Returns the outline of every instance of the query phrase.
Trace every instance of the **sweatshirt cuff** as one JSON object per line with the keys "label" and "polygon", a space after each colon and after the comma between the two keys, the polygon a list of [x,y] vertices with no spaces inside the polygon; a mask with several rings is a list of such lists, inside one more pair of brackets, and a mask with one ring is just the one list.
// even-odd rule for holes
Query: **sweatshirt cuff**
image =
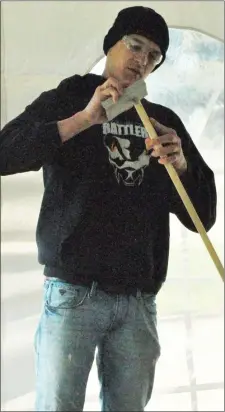
{"label": "sweatshirt cuff", "polygon": [[[193,167],[189,162],[187,165],[187,170],[181,175],[179,177],[187,193],[191,195],[193,192],[197,192],[199,188],[199,185],[201,185],[201,172],[197,167],[193,168]],[[172,181],[171,180],[172,188],[172,196],[176,198],[181,200],[179,195]]]}
{"label": "sweatshirt cuff", "polygon": [[188,185],[188,184],[193,182],[193,183],[195,182],[196,184],[196,180],[194,179],[193,172],[193,168],[190,163],[187,163],[187,170],[179,176],[179,177],[181,181],[184,185]]}
{"label": "sweatshirt cuff", "polygon": [[57,121],[51,121],[53,122],[46,123],[41,125],[39,129],[39,138],[41,142],[47,150],[52,151],[52,150],[60,148],[63,144],[58,130]]}

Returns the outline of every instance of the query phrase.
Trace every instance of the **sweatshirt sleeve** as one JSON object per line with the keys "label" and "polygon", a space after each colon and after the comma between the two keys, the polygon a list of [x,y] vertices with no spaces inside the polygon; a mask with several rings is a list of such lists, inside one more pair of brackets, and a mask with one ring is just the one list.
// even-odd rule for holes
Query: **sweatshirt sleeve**
{"label": "sweatshirt sleeve", "polygon": [[51,162],[58,149],[63,145],[58,131],[57,122],[60,118],[60,112],[62,112],[63,104],[62,97],[68,86],[67,78],[61,82],[57,88],[43,93],[18,116],[5,125],[0,134],[0,176],[8,175],[25,172],[38,170],[46,163]]}
{"label": "sweatshirt sleeve", "polygon": [[[187,170],[180,178],[204,226],[206,231],[210,231],[216,220],[217,197],[214,174],[203,159],[188,133],[179,117],[175,113],[171,111],[171,119],[170,123],[172,128],[176,130],[177,134],[181,138],[184,155],[187,161]],[[175,214],[184,226],[194,232],[198,232],[188,213],[177,191],[171,180],[170,182],[170,194],[169,198],[170,212]]]}

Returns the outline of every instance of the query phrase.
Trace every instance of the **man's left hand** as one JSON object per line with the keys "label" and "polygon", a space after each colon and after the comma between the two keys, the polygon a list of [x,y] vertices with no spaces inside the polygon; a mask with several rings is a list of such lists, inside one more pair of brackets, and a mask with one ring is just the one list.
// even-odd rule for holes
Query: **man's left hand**
{"label": "man's left hand", "polygon": [[161,124],[154,119],[152,117],[150,120],[158,135],[158,138],[156,139],[147,138],[145,141],[147,151],[152,150],[151,156],[159,158],[158,162],[163,165],[171,163],[174,167],[179,175],[183,174],[187,169],[187,162],[183,153],[182,147],[181,140],[177,135],[176,131]]}

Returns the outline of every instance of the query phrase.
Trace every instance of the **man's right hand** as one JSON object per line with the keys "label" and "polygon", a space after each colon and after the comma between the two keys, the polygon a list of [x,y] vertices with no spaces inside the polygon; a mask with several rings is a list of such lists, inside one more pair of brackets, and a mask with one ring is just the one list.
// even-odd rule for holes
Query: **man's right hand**
{"label": "man's right hand", "polygon": [[109,77],[102,85],[97,87],[95,91],[93,96],[87,106],[81,111],[66,119],[57,122],[60,136],[63,143],[70,139],[76,135],[92,126],[97,124],[101,124],[107,120],[106,114],[101,104],[101,102],[105,100],[111,96],[115,104],[118,99],[123,93],[125,86],[120,84],[115,78]]}
{"label": "man's right hand", "polygon": [[123,86],[114,78],[110,77],[101,85],[97,87],[93,96],[90,101],[86,107],[83,111],[88,120],[91,125],[101,124],[107,120],[106,114],[101,104],[101,102],[111,97],[115,103],[117,102],[119,97],[123,94],[124,90],[124,86]]}

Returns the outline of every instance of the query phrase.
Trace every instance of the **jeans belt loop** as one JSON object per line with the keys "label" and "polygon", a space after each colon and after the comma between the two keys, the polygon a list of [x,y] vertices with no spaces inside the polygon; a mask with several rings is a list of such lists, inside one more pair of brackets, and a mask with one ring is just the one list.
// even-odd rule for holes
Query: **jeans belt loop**
{"label": "jeans belt loop", "polygon": [[139,299],[142,297],[142,293],[141,290],[137,289],[137,291],[136,298]]}
{"label": "jeans belt loop", "polygon": [[91,287],[89,294],[89,297],[93,297],[92,296],[96,291],[97,286],[97,282],[95,281],[93,281]]}

